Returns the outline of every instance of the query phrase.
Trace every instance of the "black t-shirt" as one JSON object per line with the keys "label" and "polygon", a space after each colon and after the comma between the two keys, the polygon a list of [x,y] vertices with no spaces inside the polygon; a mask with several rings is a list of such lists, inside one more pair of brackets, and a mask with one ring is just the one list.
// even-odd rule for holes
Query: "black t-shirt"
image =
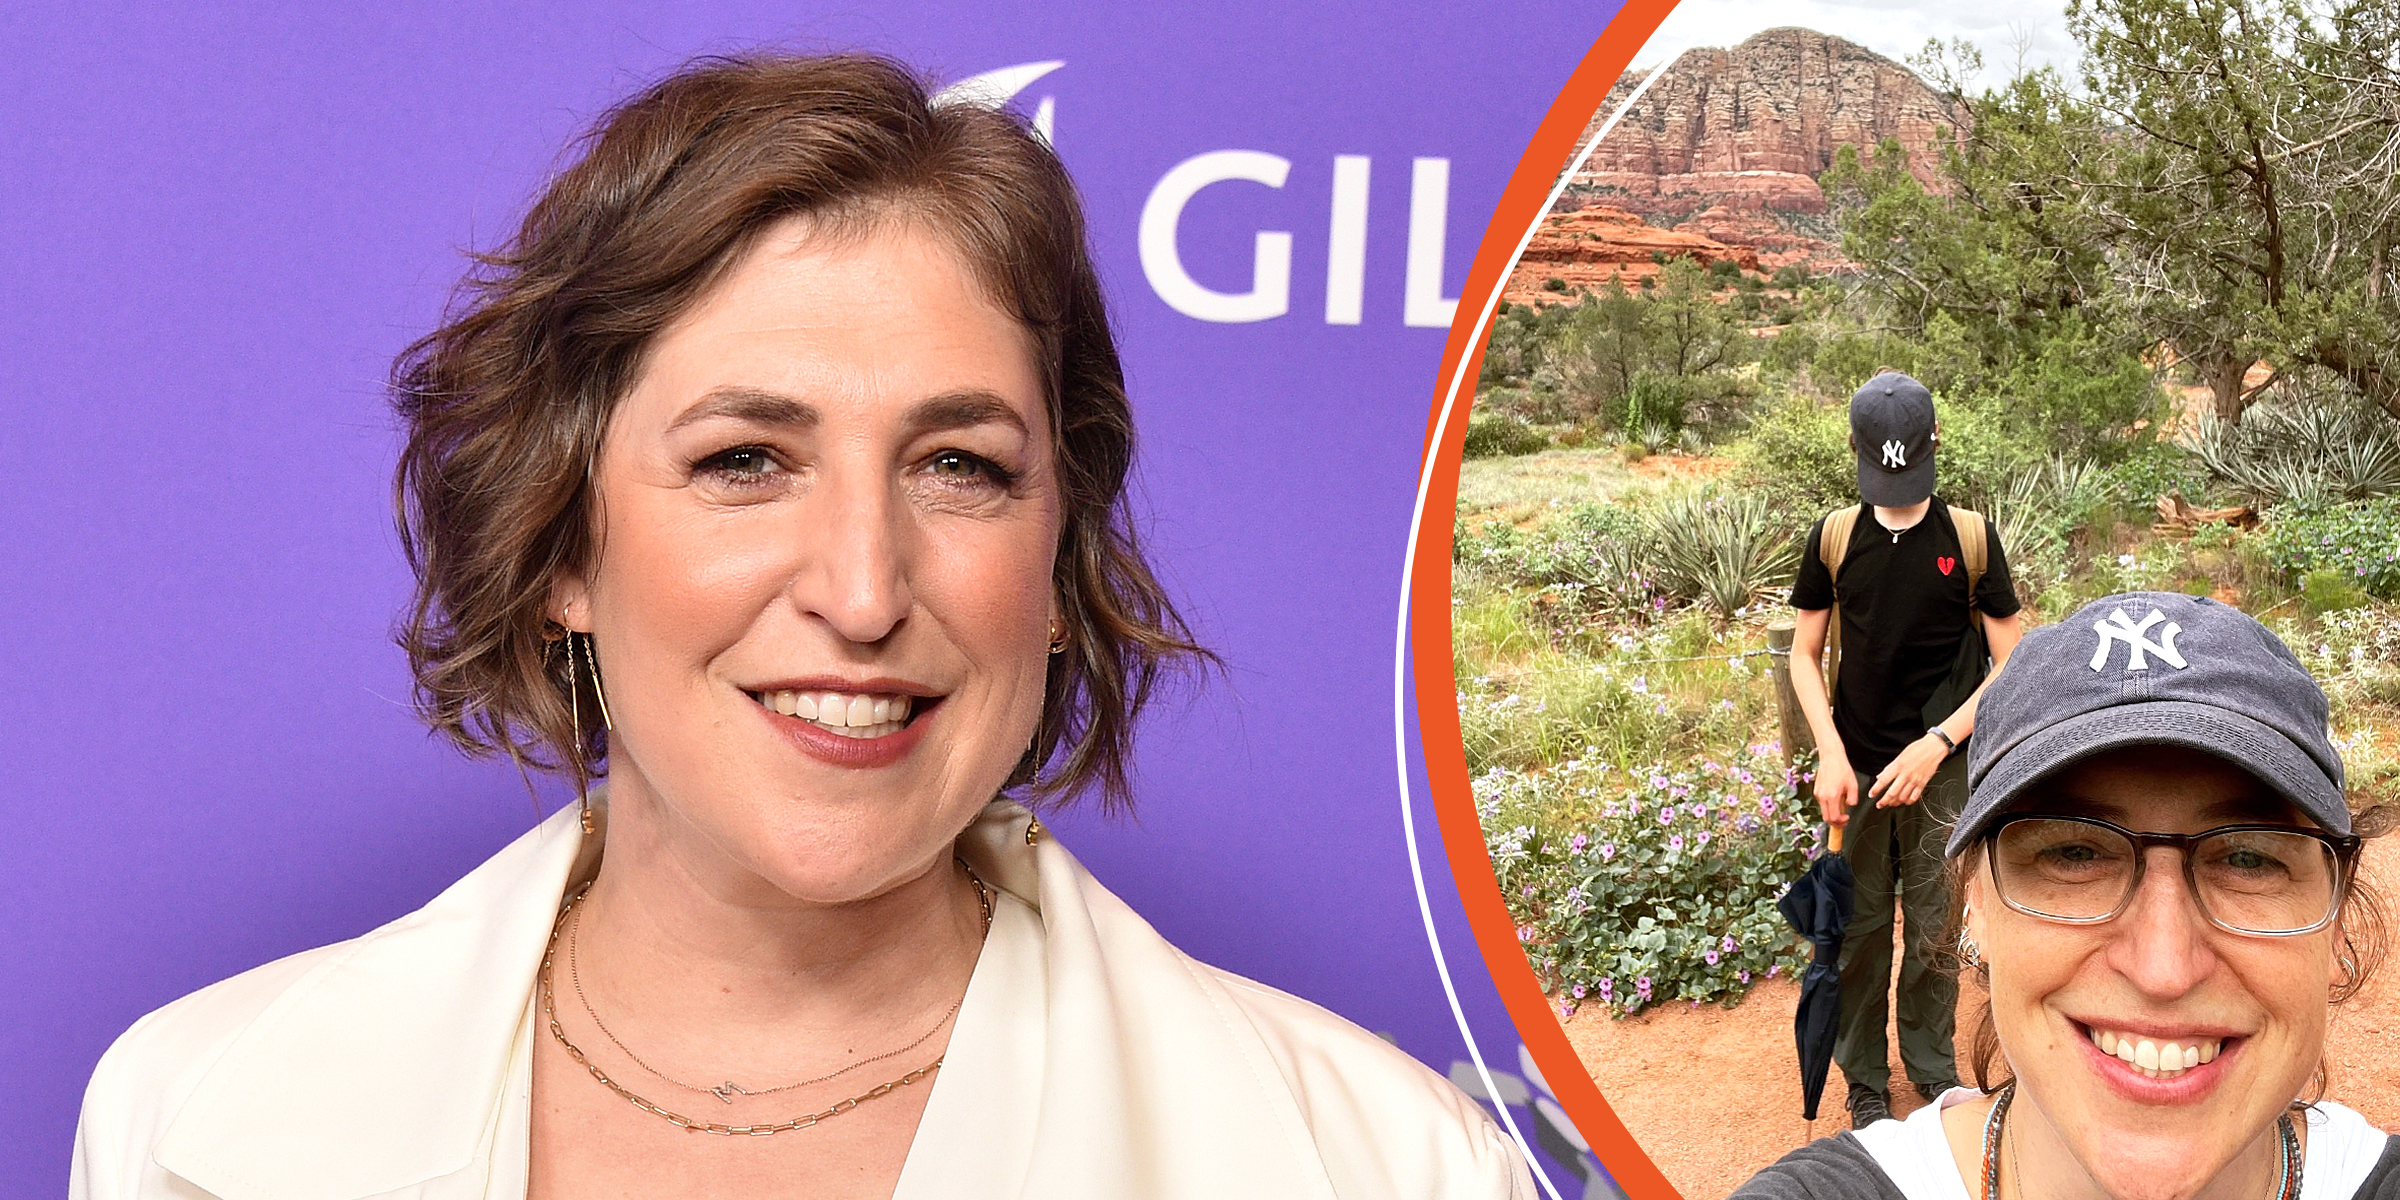
{"label": "black t-shirt", "polygon": [[[1818,610],[1840,605],[1842,656],[1832,705],[1835,725],[1853,766],[1865,774],[1878,769],[1924,733],[1928,723],[1922,711],[1955,664],[1970,619],[1967,575],[1947,506],[1937,497],[1924,519],[1895,534],[1878,523],[1870,507],[1858,516],[1837,586],[1818,552],[1824,520],[1811,528],[1790,600],[1797,609]],[[1987,562],[1973,606],[1996,619],[2014,614],[2019,608],[1997,528],[1987,527]]]}

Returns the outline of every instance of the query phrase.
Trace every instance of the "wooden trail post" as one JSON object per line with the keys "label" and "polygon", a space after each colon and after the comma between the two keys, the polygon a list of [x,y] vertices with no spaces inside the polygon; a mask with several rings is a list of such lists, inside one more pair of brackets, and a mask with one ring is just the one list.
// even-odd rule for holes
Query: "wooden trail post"
{"label": "wooden trail post", "polygon": [[[1791,656],[1795,633],[1794,621],[1784,618],[1770,622],[1767,632],[1773,682],[1775,688],[1781,740],[1787,770],[1799,755],[1815,750],[1813,733],[1799,707],[1793,685]],[[1803,801],[1814,804],[1813,781],[1803,781],[1796,786]],[[1828,846],[1838,852],[1840,846],[1840,826],[1828,829]]]}

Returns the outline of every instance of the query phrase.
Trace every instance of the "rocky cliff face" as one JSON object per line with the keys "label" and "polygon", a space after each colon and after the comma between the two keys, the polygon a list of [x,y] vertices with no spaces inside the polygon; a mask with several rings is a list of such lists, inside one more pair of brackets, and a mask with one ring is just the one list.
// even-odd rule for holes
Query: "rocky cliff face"
{"label": "rocky cliff face", "polygon": [[[1930,187],[1939,187],[1939,144],[1964,125],[1965,116],[1903,66],[1839,37],[1789,27],[1767,30],[1730,49],[1696,48],[1674,61],[1599,145],[1575,183],[1604,203],[1617,203],[1653,218],[1684,215],[1715,204],[1766,211],[1823,211],[1824,200],[1814,183],[1843,144],[1870,148],[1889,136],[1906,148],[1911,172]],[[1629,72],[1594,117],[1595,129],[1642,81]]]}
{"label": "rocky cliff face", "polygon": [[[1675,62],[1610,131],[1572,182],[1560,208],[1598,205],[1631,213],[1650,225],[1690,232],[1707,241],[1751,249],[1764,269],[1800,262],[1822,272],[1847,266],[1827,236],[1826,200],[1817,180],[1844,144],[1868,149],[1891,137],[1907,151],[1910,171],[1930,188],[1940,188],[1940,145],[1965,125],[1966,116],[1900,64],[1840,38],[1796,27],[1766,30],[1729,49],[1693,49]],[[1644,76],[1629,72],[1594,116],[1593,131],[1631,95]],[[1652,234],[1636,234],[1639,258],[1648,258]]]}
{"label": "rocky cliff face", "polygon": [[1702,233],[1684,229],[1667,230],[1650,226],[1632,213],[1602,204],[1545,217],[1503,292],[1504,299],[1537,304],[1564,300],[1579,290],[1600,291],[1613,279],[1629,286],[1658,273],[1661,259],[1687,256],[1706,264],[1730,260],[1746,271],[1761,268],[1760,254],[1748,247],[1725,244]]}

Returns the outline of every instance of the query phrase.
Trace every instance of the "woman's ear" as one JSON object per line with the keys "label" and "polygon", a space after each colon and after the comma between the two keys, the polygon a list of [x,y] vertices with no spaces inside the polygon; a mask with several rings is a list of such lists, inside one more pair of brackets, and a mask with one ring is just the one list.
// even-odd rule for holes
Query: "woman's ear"
{"label": "woman's ear", "polygon": [[545,610],[550,619],[572,631],[588,633],[592,631],[590,594],[587,584],[579,572],[561,570],[553,575]]}

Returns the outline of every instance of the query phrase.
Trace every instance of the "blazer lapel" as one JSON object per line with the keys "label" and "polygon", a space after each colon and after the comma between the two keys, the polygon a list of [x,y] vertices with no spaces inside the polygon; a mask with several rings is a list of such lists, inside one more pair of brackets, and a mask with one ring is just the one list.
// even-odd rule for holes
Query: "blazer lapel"
{"label": "blazer lapel", "polygon": [[[349,1200],[418,1188],[417,1195],[481,1196],[507,1077],[557,906],[580,853],[596,854],[598,839],[584,839],[572,804],[513,843],[418,911],[366,935],[318,965],[267,1008],[214,1066],[170,1124],[154,1157],[160,1166],[227,1200]],[[417,1188],[454,1175],[444,1186]]]}

